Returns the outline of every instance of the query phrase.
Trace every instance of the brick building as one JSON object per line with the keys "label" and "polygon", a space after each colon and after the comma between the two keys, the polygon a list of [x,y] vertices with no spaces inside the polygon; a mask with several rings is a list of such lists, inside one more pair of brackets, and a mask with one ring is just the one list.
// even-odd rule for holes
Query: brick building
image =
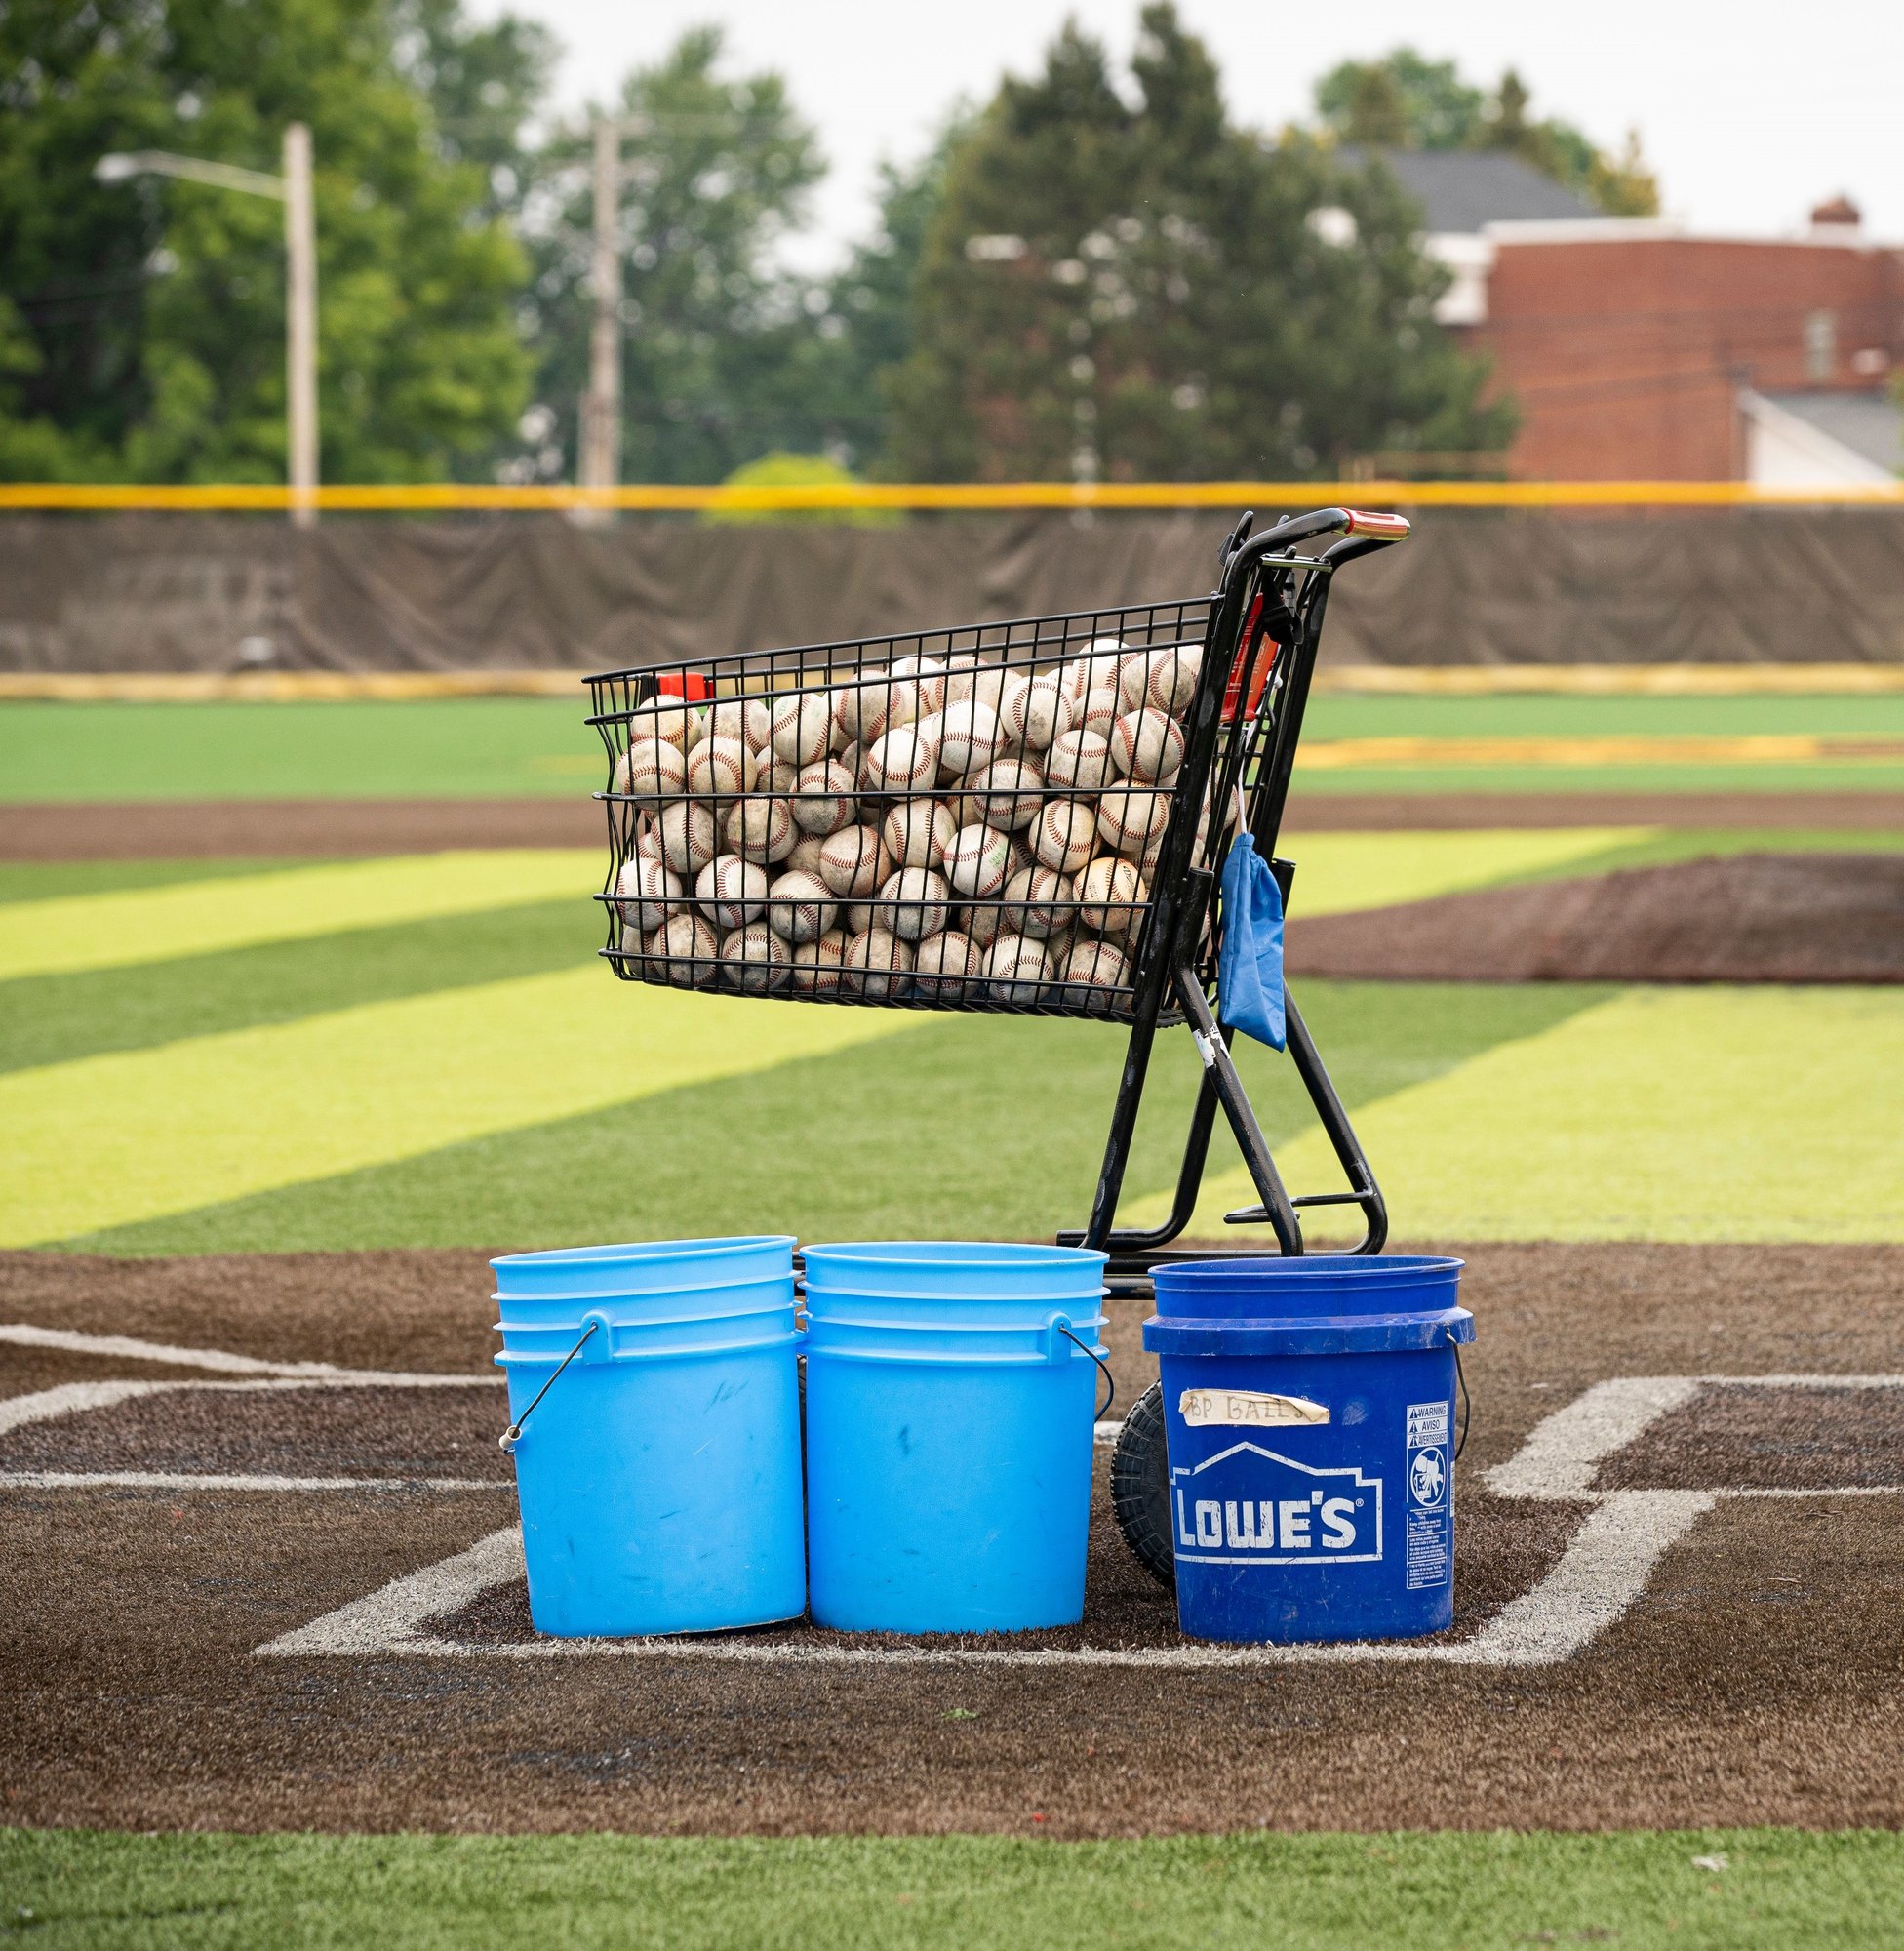
{"label": "brick building", "polygon": [[1492,358],[1499,384],[1514,395],[1523,416],[1508,471],[1526,479],[1745,479],[1792,486],[1890,479],[1904,469],[1904,425],[1889,385],[1904,364],[1904,252],[1866,241],[1855,209],[1842,199],[1816,210],[1806,235],[1779,241],[1697,236],[1671,219],[1602,219],[1510,157],[1385,152],[1385,158],[1425,208],[1424,244],[1455,273],[1439,312],[1446,324]]}

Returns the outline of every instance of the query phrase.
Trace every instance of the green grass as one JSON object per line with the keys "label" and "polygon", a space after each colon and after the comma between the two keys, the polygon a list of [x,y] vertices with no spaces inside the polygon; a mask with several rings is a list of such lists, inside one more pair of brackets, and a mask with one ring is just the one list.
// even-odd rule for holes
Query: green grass
{"label": "green grass", "polygon": [[[864,1237],[1042,1237],[1085,1219],[1099,1167],[1126,1039],[1112,1027],[1017,1017],[879,1015],[900,1033],[839,1055],[809,1057],[217,1205],[68,1240],[70,1248],[131,1254],[342,1249],[383,1245],[524,1245],[692,1234],[745,1223],[812,1239]],[[1533,1036],[1613,993],[1592,985],[1401,985],[1318,981],[1302,985],[1302,1005],[1351,1107],[1435,1078],[1506,1040]],[[1128,1183],[1130,1198],[1172,1185],[1200,1070],[1183,1031],[1160,1039]],[[1306,1104],[1287,1061],[1246,1046],[1239,1061],[1273,1142],[1307,1123]],[[1220,1121],[1210,1170],[1220,1171],[1238,1156]]]}
{"label": "green grass", "polygon": [[[583,795],[601,783],[605,763],[581,687],[574,698],[491,698],[392,703],[0,704],[0,802],[360,797],[467,798]],[[1799,733],[1887,736],[1904,732],[1904,694],[1869,697],[1316,697],[1310,709],[1305,737]],[[1303,773],[1297,782],[1302,795],[1359,791],[1581,791],[1898,789],[1904,765],[1830,763],[1809,766],[1412,770]]]}
{"label": "green grass", "polygon": [[136,859],[71,862],[0,862],[0,904],[126,892],[205,880],[231,878],[326,863],[308,859],[238,858]]}
{"label": "green grass", "polygon": [[998,1837],[756,1839],[655,1839],[606,1835],[517,1837],[127,1835],[78,1831],[0,1833],[0,1941],[98,1951],[254,1951],[256,1947],[382,1947],[387,1951],[508,1951],[527,1946],[805,1950],[1135,1951],[1193,1945],[1214,1951],[1431,1951],[1591,1942],[1689,1951],[1859,1951],[1894,1945],[1904,1887],[1904,1841],[1892,1833],[1756,1829],[1595,1835],[1437,1833],[1198,1836],[1074,1844]]}
{"label": "green grass", "polygon": [[578,684],[575,699],[498,698],[385,703],[0,704],[0,802],[405,797],[456,799],[586,794],[605,782],[606,762],[598,734],[586,724],[587,693]]}
{"label": "green grass", "polygon": [[1677,697],[1540,695],[1448,696],[1363,696],[1324,693],[1313,697],[1305,715],[1304,737],[1425,737],[1741,736],[1786,734],[1879,737],[1904,735],[1904,692],[1868,695]]}
{"label": "green grass", "polygon": [[[1566,860],[1559,860],[1496,876],[1488,886],[1579,878],[1631,868],[1670,865],[1700,858],[1721,858],[1748,853],[1888,853],[1904,848],[1904,829],[1662,828],[1637,839]],[[1300,856],[1307,836],[1290,835],[1287,851]]]}
{"label": "green grass", "polygon": [[[1364,1108],[1356,1124],[1402,1229],[1434,1238],[1729,1241],[1897,1240],[1904,1235],[1895,1190],[1904,1180],[1904,993],[1889,987],[1703,986],[1633,988],[1523,1040],[1496,1044],[1465,1064]],[[1322,1135],[1309,1131],[1286,1149],[1280,1162],[1291,1178],[1307,1182],[1333,1171]],[[1212,1217],[1249,1195],[1247,1179],[1235,1172],[1206,1184],[1201,1212]]]}
{"label": "green grass", "polygon": [[319,1012],[495,981],[585,963],[601,942],[600,909],[575,900],[533,904],[164,961],[157,964],[20,978],[0,990],[0,1072],[294,1019]]}
{"label": "green grass", "polygon": [[1319,822],[1325,816],[1315,802],[1344,794],[1405,794],[1430,796],[1495,794],[1712,794],[1882,792],[1904,792],[1904,762],[1819,762],[1806,765],[1612,765],[1590,767],[1466,767],[1296,770],[1290,804],[1306,804],[1303,816]]}

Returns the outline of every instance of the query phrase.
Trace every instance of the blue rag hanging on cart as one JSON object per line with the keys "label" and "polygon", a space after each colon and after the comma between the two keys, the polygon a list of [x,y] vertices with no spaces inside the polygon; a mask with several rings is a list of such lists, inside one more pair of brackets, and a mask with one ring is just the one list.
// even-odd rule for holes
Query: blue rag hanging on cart
{"label": "blue rag hanging on cart", "polygon": [[1226,858],[1221,878],[1223,930],[1218,975],[1218,1020],[1281,1052],[1286,1046],[1285,987],[1283,970],[1284,920],[1281,891],[1268,863],[1257,855],[1251,834],[1239,833]]}

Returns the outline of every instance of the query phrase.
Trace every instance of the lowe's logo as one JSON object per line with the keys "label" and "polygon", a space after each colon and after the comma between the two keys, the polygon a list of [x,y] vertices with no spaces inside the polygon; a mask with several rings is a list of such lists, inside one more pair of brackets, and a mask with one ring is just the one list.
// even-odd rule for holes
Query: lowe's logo
{"label": "lowe's logo", "polygon": [[1176,1556],[1190,1562],[1226,1565],[1364,1563],[1380,1560],[1383,1550],[1382,1482],[1352,1465],[1324,1468],[1303,1463],[1245,1441],[1194,1467],[1171,1470]]}

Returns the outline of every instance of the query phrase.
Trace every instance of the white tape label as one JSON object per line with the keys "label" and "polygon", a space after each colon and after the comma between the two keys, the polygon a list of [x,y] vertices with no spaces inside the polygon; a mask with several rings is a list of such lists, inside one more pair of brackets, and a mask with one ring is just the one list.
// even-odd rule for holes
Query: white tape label
{"label": "white tape label", "polygon": [[1328,1406],[1308,1399],[1265,1392],[1208,1389],[1182,1391],[1178,1405],[1180,1417],[1191,1427],[1326,1425],[1331,1420]]}

